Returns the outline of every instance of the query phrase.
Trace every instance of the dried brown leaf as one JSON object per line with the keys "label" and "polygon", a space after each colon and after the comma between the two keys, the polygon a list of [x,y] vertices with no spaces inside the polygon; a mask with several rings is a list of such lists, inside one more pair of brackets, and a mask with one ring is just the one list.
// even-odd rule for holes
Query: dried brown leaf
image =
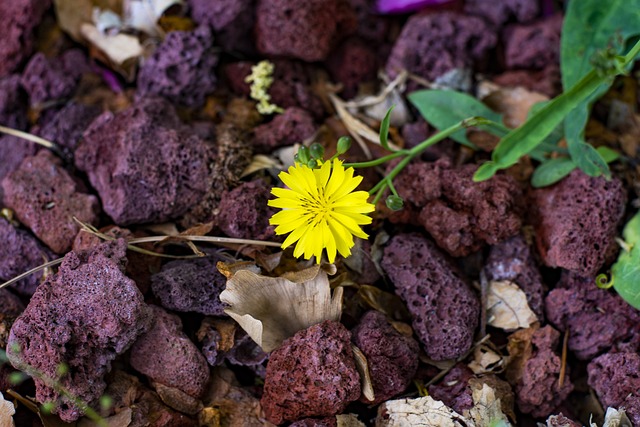
{"label": "dried brown leaf", "polygon": [[501,372],[504,368],[506,362],[505,358],[486,345],[482,345],[474,348],[474,359],[467,365],[476,375],[480,375],[492,372]]}
{"label": "dried brown leaf", "polygon": [[445,405],[443,402],[435,400],[429,396],[412,399],[408,399],[390,400],[380,405],[375,424],[376,427],[411,427],[415,426],[428,427],[469,427],[468,421],[464,417]]}
{"label": "dried brown leaf", "polygon": [[15,413],[15,409],[12,402],[6,400],[0,391],[0,427],[15,427],[13,416]]}
{"label": "dried brown leaf", "polygon": [[202,410],[203,406],[201,401],[176,388],[164,385],[153,381],[152,384],[163,403],[172,408],[180,412],[191,415],[195,415]]}
{"label": "dried brown leaf", "polygon": [[336,419],[337,427],[365,427],[365,424],[361,422],[355,414],[344,414],[340,415],[336,415]]}
{"label": "dried brown leaf", "polygon": [[78,422],[78,427],[127,427],[131,424],[133,417],[133,412],[131,408],[125,408],[113,416],[103,418],[104,423],[99,424],[85,417],[81,418]]}
{"label": "dried brown leaf", "polygon": [[503,121],[506,126],[510,128],[515,128],[523,124],[526,120],[532,106],[537,103],[550,100],[547,96],[537,92],[530,91],[522,87],[508,88],[499,87],[482,99],[484,103],[496,112],[503,114]]}
{"label": "dried brown leaf", "polygon": [[488,311],[487,315],[488,325],[510,331],[521,328],[527,328],[537,321],[537,317],[528,304],[526,295],[515,283],[508,281],[490,281],[489,286],[487,305]]}
{"label": "dried brown leaf", "polygon": [[375,400],[375,396],[374,392],[367,360],[366,357],[359,348],[352,344],[352,349],[354,356],[356,367],[360,375],[362,392],[364,396],[368,401],[372,402]]}
{"label": "dried brown leaf", "polygon": [[506,416],[502,411],[500,399],[496,395],[496,391],[484,382],[477,387],[472,388],[472,397],[474,405],[469,411],[465,411],[465,415],[474,422],[475,427],[490,427],[493,423],[501,421],[503,426],[511,426]]}
{"label": "dried brown leaf", "polygon": [[506,377],[510,384],[514,385],[520,381],[524,365],[531,357],[533,350],[533,346],[531,341],[533,335],[538,328],[538,324],[534,324],[533,327],[517,331],[509,336],[507,348],[509,355],[509,362],[506,371]]}

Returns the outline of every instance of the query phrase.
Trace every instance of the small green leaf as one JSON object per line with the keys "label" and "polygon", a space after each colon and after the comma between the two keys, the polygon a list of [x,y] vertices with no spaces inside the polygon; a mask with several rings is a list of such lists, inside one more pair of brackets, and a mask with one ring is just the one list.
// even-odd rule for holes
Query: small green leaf
{"label": "small green leaf", "polygon": [[394,151],[389,147],[388,140],[388,135],[390,124],[392,110],[396,107],[394,105],[390,107],[382,121],[380,126],[380,130],[379,134],[380,142],[383,148],[389,151]]}
{"label": "small green leaf", "polygon": [[551,185],[559,181],[573,171],[576,167],[575,163],[569,158],[563,157],[549,160],[537,167],[532,176],[531,181],[531,185],[535,188],[539,188]]}
{"label": "small green leaf", "polygon": [[[411,103],[415,106],[426,121],[437,129],[442,130],[446,129],[470,117],[478,116],[483,117],[493,122],[502,123],[502,116],[492,110],[475,98],[464,93],[448,90],[422,90],[411,93],[408,97]],[[450,137],[460,143],[475,149],[475,145],[468,140],[465,130],[461,130]]]}
{"label": "small green leaf", "polygon": [[483,164],[478,168],[473,177],[474,182],[484,181],[490,179],[500,168],[493,162],[490,161]]}
{"label": "small green leaf", "polygon": [[573,140],[570,144],[568,138],[567,140],[569,152],[575,164],[589,176],[597,176],[604,175],[608,178],[610,178],[610,172],[606,162],[593,146],[581,140]]}
{"label": "small green leaf", "polygon": [[611,163],[617,160],[622,156],[619,155],[621,154],[616,151],[610,148],[605,146],[602,146],[597,148],[597,150],[600,155],[607,163]]}
{"label": "small green leaf", "polygon": [[626,225],[623,231],[623,236],[626,244],[630,246],[630,250],[622,249],[616,262],[611,269],[612,280],[614,289],[619,293],[621,297],[636,309],[640,309],[640,212],[638,212]]}

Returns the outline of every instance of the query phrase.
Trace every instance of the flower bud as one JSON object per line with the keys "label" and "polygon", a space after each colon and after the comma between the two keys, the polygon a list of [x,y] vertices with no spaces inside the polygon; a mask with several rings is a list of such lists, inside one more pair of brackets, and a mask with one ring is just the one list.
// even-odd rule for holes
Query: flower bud
{"label": "flower bud", "polygon": [[400,197],[396,195],[389,195],[386,199],[385,203],[388,208],[394,211],[398,211],[402,209],[403,207],[403,199]]}
{"label": "flower bud", "polygon": [[343,154],[347,152],[351,146],[351,138],[347,136],[342,136],[344,137],[340,137],[337,143],[337,152],[339,155]]}
{"label": "flower bud", "polygon": [[309,149],[305,146],[301,146],[297,153],[298,159],[298,161],[302,164],[307,164],[309,161],[311,157],[310,156]]}
{"label": "flower bud", "polygon": [[314,159],[310,159],[307,163],[307,166],[312,169],[316,168],[318,166],[318,162]]}
{"label": "flower bud", "polygon": [[324,147],[320,144],[316,142],[317,143],[312,143],[309,148],[309,151],[312,158],[322,160],[324,157]]}

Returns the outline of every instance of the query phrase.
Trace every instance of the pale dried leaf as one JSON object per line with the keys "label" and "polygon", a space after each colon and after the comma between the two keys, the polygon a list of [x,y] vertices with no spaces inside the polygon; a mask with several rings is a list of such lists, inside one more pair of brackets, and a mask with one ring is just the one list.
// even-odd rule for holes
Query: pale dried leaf
{"label": "pale dried leaf", "polygon": [[15,427],[13,416],[15,413],[15,409],[13,403],[4,399],[4,397],[0,391],[0,427]]}
{"label": "pale dried leaf", "polygon": [[[617,409],[609,407],[606,412],[604,421],[602,427],[632,427],[633,425],[627,416],[624,408]],[[597,427],[595,423],[590,423],[592,427]]]}
{"label": "pale dried leaf", "polygon": [[99,31],[104,34],[107,33],[113,34],[118,33],[121,29],[123,24],[121,19],[119,15],[114,12],[110,10],[103,10],[99,8],[94,8],[92,18],[93,22]]}
{"label": "pale dried leaf", "polygon": [[343,414],[341,415],[336,415],[337,427],[365,427],[365,424],[361,422],[355,414]]}
{"label": "pale dried leaf", "polygon": [[[332,296],[327,272],[320,266],[315,266],[308,269],[274,278],[260,275],[246,270],[240,270],[228,278],[226,288],[220,295],[220,300],[230,306],[224,311],[234,319],[266,353],[275,349],[287,338],[302,330],[326,320],[338,321],[341,315],[342,305],[342,287],[335,288]],[[331,266],[330,271],[335,272],[335,266]]]}
{"label": "pale dried leaf", "polygon": [[530,308],[527,301],[526,295],[515,283],[508,281],[491,281],[489,285],[488,298],[487,303],[488,311],[487,316],[489,325],[495,327],[510,331],[521,328],[527,328],[538,320],[536,315]]}
{"label": "pale dried leaf", "polygon": [[511,426],[506,416],[502,411],[501,406],[500,399],[496,397],[495,390],[486,384],[482,384],[482,388],[474,388],[472,391],[472,398],[475,405],[465,415],[474,422],[476,427],[489,427],[498,423],[502,426]]}
{"label": "pale dried leaf", "polygon": [[401,399],[388,401],[380,405],[375,425],[377,427],[472,427],[473,423],[470,424],[464,417],[445,405],[443,402],[435,400],[429,396],[413,399]]}
{"label": "pale dried leaf", "polygon": [[364,109],[364,114],[379,121],[383,120],[389,108],[394,107],[390,117],[390,125],[397,127],[401,127],[410,121],[411,117],[409,110],[403,97],[397,90],[393,90],[382,102],[369,106]]}
{"label": "pale dried leaf", "polygon": [[240,261],[231,263],[221,262],[221,261],[216,264],[218,271],[222,274],[228,279],[232,277],[238,272],[242,270],[247,270],[258,274],[262,271],[252,262],[248,261]]}
{"label": "pale dried leaf", "polygon": [[290,146],[286,146],[276,150],[271,154],[278,159],[282,165],[282,170],[286,170],[290,167],[294,165],[294,156],[299,150],[302,145],[298,143]]}
{"label": "pale dried leaf", "polygon": [[163,32],[157,24],[159,19],[169,8],[177,6],[182,10],[184,3],[182,0],[123,0],[125,24],[130,27],[138,30],[152,36],[160,36]]}
{"label": "pale dried leaf", "polygon": [[180,389],[164,385],[160,383],[152,381],[152,384],[163,403],[172,408],[180,412],[191,415],[195,415],[203,409],[203,405],[201,401],[187,394]]}
{"label": "pale dried leaf", "polygon": [[117,14],[121,9],[121,0],[54,0],[55,11],[57,18],[57,22],[61,29],[67,33],[78,42],[83,41],[81,30],[83,24],[93,22],[93,14],[95,8],[114,11]]}
{"label": "pale dried leaf", "polygon": [[352,349],[356,366],[361,378],[361,385],[362,393],[367,400],[371,402],[375,401],[375,396],[374,392],[367,360],[366,357],[359,348],[352,344]]}
{"label": "pale dried leaf", "polygon": [[114,64],[122,67],[126,61],[138,58],[143,54],[143,48],[136,36],[121,33],[113,35],[102,34],[95,25],[87,23],[81,25],[80,30],[81,35],[92,45],[98,49]]}
{"label": "pale dried leaf", "polygon": [[278,169],[282,170],[283,168],[282,164],[279,161],[272,157],[264,155],[255,155],[252,159],[251,163],[247,166],[241,174],[240,178],[243,178],[256,172],[265,169]]}
{"label": "pale dried leaf", "polygon": [[510,128],[515,128],[523,124],[526,120],[532,106],[540,102],[549,101],[548,97],[540,93],[530,91],[522,87],[508,88],[498,88],[481,100],[497,112],[503,114],[503,121],[506,126]]}
{"label": "pale dried leaf", "polygon": [[505,362],[504,358],[489,347],[484,345],[474,348],[474,359],[467,366],[477,375],[483,374],[496,371],[500,371],[504,368]]}

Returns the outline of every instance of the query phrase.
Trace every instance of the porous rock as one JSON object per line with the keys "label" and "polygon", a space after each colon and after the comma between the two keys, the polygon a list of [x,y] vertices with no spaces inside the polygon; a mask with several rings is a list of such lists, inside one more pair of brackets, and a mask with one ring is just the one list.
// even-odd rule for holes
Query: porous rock
{"label": "porous rock", "polygon": [[30,228],[32,232],[54,252],[61,254],[69,250],[80,227],[73,219],[73,216],[83,222],[92,224],[96,222],[100,204],[95,196],[81,193],[78,184],[61,165],[59,160],[47,150],[43,150],[34,156],[26,157],[17,169],[3,179],[4,204],[14,210],[17,218],[24,224]]}
{"label": "porous rock", "polygon": [[182,323],[179,317],[169,313],[157,306],[150,306],[155,316],[155,320],[151,328],[135,342],[131,349],[130,356],[130,362],[132,367],[155,381],[165,386],[175,388],[192,397],[197,398],[203,394],[206,388],[210,373],[206,360],[195,345],[182,331]]}
{"label": "porous rock", "polygon": [[37,133],[43,138],[56,143],[56,144],[69,150],[74,151],[81,139],[83,133],[97,116],[102,112],[100,107],[93,105],[89,106],[72,101],[68,103],[48,121],[41,126]]}
{"label": "porous rock", "polygon": [[327,61],[327,68],[333,80],[341,84],[343,88],[340,94],[346,99],[352,98],[358,94],[359,86],[363,83],[375,81],[378,68],[378,60],[375,50],[368,43],[361,39],[357,38],[350,38],[340,45],[329,57]]}
{"label": "porous rock", "polygon": [[[15,227],[3,218],[0,218],[0,241],[4,243],[0,249],[0,278],[2,281],[11,279],[25,272],[42,264],[53,257],[50,251],[43,247],[37,239],[27,232],[19,229]],[[18,292],[25,295],[32,295],[43,277],[43,271],[29,275],[18,282],[12,287]]]}
{"label": "porous rock", "polygon": [[337,427],[337,421],[335,415],[334,417],[314,418],[306,418],[295,422],[290,424],[289,427]]}
{"label": "porous rock", "polygon": [[260,370],[258,367],[266,360],[268,356],[245,331],[230,320],[205,318],[202,323],[197,333],[198,340],[202,343],[202,351],[208,362],[212,366],[217,366],[221,364],[226,360],[234,365],[251,367]]}
{"label": "porous rock", "polygon": [[513,70],[507,71],[493,78],[494,82],[502,86],[509,87],[515,87],[522,86],[528,90],[541,93],[552,98],[558,95],[562,90],[561,78],[559,65],[553,63],[546,66],[541,70]]}
{"label": "porous rock", "polygon": [[253,45],[252,35],[255,19],[255,6],[256,0],[219,0],[212,2],[209,0],[189,0],[189,4],[191,8],[191,16],[194,21],[201,25],[207,25],[211,27],[215,30],[219,43],[225,50],[230,51],[253,52],[255,49]]}
{"label": "porous rock", "polygon": [[[5,177],[17,169],[25,158],[36,154],[38,150],[38,146],[34,143],[11,135],[0,136],[0,160],[0,184]],[[1,184],[0,187],[0,207],[3,207],[4,192]]]}
{"label": "porous rock", "polygon": [[313,119],[309,113],[303,109],[296,107],[291,107],[286,109],[283,113],[275,116],[272,121],[254,128],[254,145],[256,152],[263,153],[270,153],[275,149],[282,146],[291,145],[295,143],[301,143],[315,133],[316,129]]}
{"label": "porous rock", "polygon": [[361,393],[359,373],[356,369],[351,347],[351,336],[348,330],[339,323],[332,321],[325,321],[298,332],[284,341],[280,347],[272,352],[269,359],[261,404],[269,421],[279,425],[284,421],[293,421],[308,417],[328,417],[341,413],[349,403],[359,398]]}
{"label": "porous rock", "polygon": [[495,33],[490,31],[485,21],[478,17],[462,15],[450,12],[441,12],[430,14],[417,14],[410,17],[394,45],[386,65],[386,72],[392,78],[396,77],[403,69],[431,81],[452,70],[472,67],[476,61],[484,57],[489,50],[493,48],[497,40]]}
{"label": "porous rock", "polygon": [[616,235],[618,225],[623,216],[626,202],[626,195],[621,181],[616,178],[608,180],[603,177],[590,177],[577,169],[553,186],[533,190],[531,194],[531,204],[532,220],[536,233],[536,240],[538,251],[547,266],[564,268],[585,277],[592,276],[601,268],[612,246],[616,244],[614,240]]}
{"label": "porous rock", "polygon": [[0,314],[7,316],[11,316],[16,317],[24,311],[25,306],[18,297],[6,288],[0,288]]}
{"label": "porous rock", "polygon": [[376,12],[375,7],[375,0],[348,0],[355,13],[357,18],[357,27],[356,34],[360,37],[368,41],[376,43],[378,45],[382,43],[386,40],[391,20],[387,17]]}
{"label": "porous rock", "polygon": [[[58,378],[60,383],[72,396],[94,406],[106,387],[104,376],[111,368],[111,362],[130,347],[138,336],[149,328],[152,318],[152,314],[134,282],[123,274],[127,242],[120,240],[106,242],[90,251],[67,253],[57,274],[49,276],[37,289],[24,312],[16,321],[11,330],[7,355],[14,366],[19,369],[35,368],[49,378]],[[37,402],[59,402],[54,410],[64,421],[71,422],[82,416],[82,412],[73,402],[45,384],[41,379],[35,377]],[[69,373],[61,376],[57,373],[62,363],[69,367]]]}
{"label": "porous rock", "polygon": [[[411,148],[416,146],[425,140],[434,133],[427,123],[424,119],[420,118],[414,122],[405,124],[402,128],[401,133],[404,140],[406,148]],[[447,139],[431,146],[424,150],[420,156],[420,158],[426,161],[435,161],[443,157],[454,158],[456,150],[456,143],[452,140]]]}
{"label": "porous rock", "polygon": [[579,359],[588,360],[617,344],[623,343],[640,335],[640,313],[626,302],[617,294],[607,290],[598,288],[593,277],[584,277],[564,272],[560,282],[548,295],[546,299],[546,309],[548,320],[561,331],[569,329],[568,347]]}
{"label": "porous rock", "polygon": [[181,215],[198,202],[206,192],[211,154],[205,143],[181,123],[172,105],[161,98],[144,99],[139,101],[129,108],[117,114],[107,112],[98,117],[85,132],[83,142],[76,150],[75,161],[78,168],[86,172],[92,185],[99,193],[105,212],[119,225],[165,221]]}
{"label": "porous rock", "polygon": [[411,337],[407,337],[399,333],[387,320],[381,312],[371,310],[362,317],[359,324],[352,330],[353,342],[363,353],[366,357],[372,382],[375,398],[373,402],[368,401],[364,398],[365,403],[375,405],[401,393],[406,389],[413,379],[418,367],[419,344]]}
{"label": "porous rock", "polygon": [[514,69],[541,69],[551,64],[558,64],[560,57],[560,38],[563,20],[563,14],[556,14],[552,16],[531,24],[518,24],[507,27],[505,31],[505,60],[507,68]]}
{"label": "porous rock", "polygon": [[496,175],[487,181],[473,182],[473,176],[478,166],[470,164],[459,167],[453,167],[448,159],[444,158],[436,163],[411,163],[396,179],[394,185],[407,206],[407,212],[415,211],[418,215],[412,215],[402,211],[391,215],[390,220],[394,222],[410,222],[424,227],[439,246],[453,256],[465,256],[480,249],[486,244],[494,245],[518,233],[521,227],[522,191],[514,179],[507,175]]}
{"label": "porous rock", "polygon": [[204,103],[205,97],[216,88],[216,68],[218,61],[218,56],[214,48],[214,39],[210,29],[206,26],[201,26],[193,31],[173,31],[168,34],[163,42],[145,62],[139,72],[137,80],[137,92],[139,96],[162,96],[173,102],[191,107],[199,107]]}
{"label": "porous rock", "polygon": [[35,41],[34,29],[39,25],[45,13],[49,8],[51,4],[51,0],[17,0],[13,1],[4,1],[0,3],[0,15],[3,19],[3,24],[0,28],[0,39],[2,42],[0,45],[0,77],[4,77],[14,71],[30,56],[34,49]]}
{"label": "porous rock", "polygon": [[432,385],[428,388],[429,394],[435,399],[441,401],[451,408],[460,413],[473,407],[472,391],[469,385],[469,380],[474,377],[473,371],[467,367],[464,363],[458,363],[450,370],[440,382]]}
{"label": "porous rock", "polygon": [[253,181],[243,183],[232,190],[225,193],[222,198],[219,206],[218,225],[223,232],[233,238],[266,240],[275,237],[274,227],[269,224],[269,220],[277,210],[266,205],[271,196],[270,187],[264,180],[258,179]]}
{"label": "porous rock", "polygon": [[161,271],[151,277],[153,293],[160,301],[164,308],[182,312],[195,312],[207,315],[224,316],[224,306],[219,299],[219,294],[226,286],[226,279],[216,268],[216,263],[222,259],[214,255],[200,258],[188,260],[176,260],[163,265]]}
{"label": "porous rock", "polygon": [[516,283],[526,294],[529,307],[533,310],[539,320],[543,322],[544,316],[544,295],[545,291],[541,276],[530,248],[525,239],[522,235],[517,235],[496,245],[492,246],[484,268],[486,276],[489,281],[500,281],[507,280]]}
{"label": "porous rock", "polygon": [[257,50],[263,54],[300,59],[310,62],[324,60],[336,43],[343,37],[355,31],[357,24],[356,16],[347,0],[308,0],[302,3],[296,0],[259,0],[256,9],[256,22],[255,29]]}
{"label": "porous rock", "polygon": [[621,352],[619,353],[607,353],[592,360],[587,367],[589,386],[593,388],[603,406],[617,408],[624,407],[627,415],[634,425],[640,425],[640,378],[637,374],[640,370],[640,355],[636,352]]}
{"label": "porous rock", "polygon": [[11,75],[4,78],[0,78],[0,123],[5,126],[20,130],[25,130],[27,126],[27,108],[26,95],[20,85],[20,77],[17,75]]}
{"label": "porous rock", "polygon": [[424,350],[429,357],[436,360],[456,359],[469,350],[473,342],[473,335],[479,320],[480,303],[477,297],[439,250],[423,235],[416,233],[401,233],[392,238],[384,251],[382,266],[396,288],[396,292],[405,302],[412,316],[413,329],[424,346]]}
{"label": "porous rock", "polygon": [[465,13],[482,17],[495,26],[500,27],[506,23],[511,21],[520,22],[527,22],[536,18],[540,12],[540,7],[539,2],[527,0],[466,0],[464,9]]}

